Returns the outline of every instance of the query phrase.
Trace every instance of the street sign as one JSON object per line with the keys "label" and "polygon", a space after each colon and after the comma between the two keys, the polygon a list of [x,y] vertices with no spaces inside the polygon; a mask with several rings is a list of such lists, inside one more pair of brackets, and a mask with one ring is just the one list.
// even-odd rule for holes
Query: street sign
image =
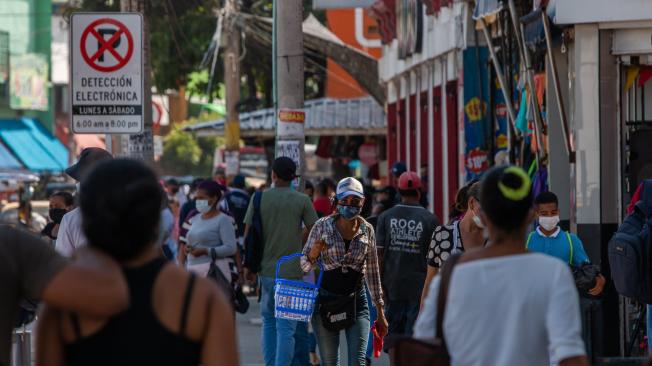
{"label": "street sign", "polygon": [[304,138],[304,132],[305,112],[301,109],[280,109],[278,113],[278,119],[277,136],[281,138]]}
{"label": "street sign", "polygon": [[80,134],[137,134],[143,131],[144,96],[142,46],[142,30],[143,22],[141,13],[114,13],[99,12],[95,13],[74,13],[71,17],[70,45],[71,73],[71,120],[73,132]]}

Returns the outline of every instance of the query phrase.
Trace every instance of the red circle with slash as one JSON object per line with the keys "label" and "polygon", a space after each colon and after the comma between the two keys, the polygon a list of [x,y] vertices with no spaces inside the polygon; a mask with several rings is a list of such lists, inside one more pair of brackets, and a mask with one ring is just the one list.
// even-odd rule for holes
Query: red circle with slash
{"label": "red circle with slash", "polygon": [[[118,70],[126,65],[133,54],[133,37],[127,27],[122,23],[114,19],[108,18],[103,18],[94,21],[88,25],[82,34],[80,45],[81,53],[83,58],[89,66],[98,71],[105,72],[110,72]],[[108,40],[98,33],[96,28],[107,23],[118,28],[117,30]],[[104,52],[109,52],[118,62],[113,65],[107,66],[98,64],[98,60]],[[90,34],[97,40],[99,47],[96,52],[90,54],[86,48],[87,40]],[[124,35],[127,41],[127,49],[125,54],[121,55],[113,45]]]}

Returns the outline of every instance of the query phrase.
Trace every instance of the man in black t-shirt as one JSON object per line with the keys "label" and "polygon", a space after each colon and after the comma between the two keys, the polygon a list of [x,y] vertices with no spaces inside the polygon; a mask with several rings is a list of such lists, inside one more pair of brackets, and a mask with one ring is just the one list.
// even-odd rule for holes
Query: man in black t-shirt
{"label": "man in black t-shirt", "polygon": [[421,180],[415,172],[405,172],[400,176],[398,184],[401,199],[401,203],[386,211],[378,217],[376,236],[380,262],[382,283],[387,300],[386,305],[386,312],[389,325],[389,335],[395,335],[402,334],[411,335],[413,326],[419,311],[421,293],[427,270],[427,253],[434,228],[439,224],[435,216],[419,204],[421,192]]}

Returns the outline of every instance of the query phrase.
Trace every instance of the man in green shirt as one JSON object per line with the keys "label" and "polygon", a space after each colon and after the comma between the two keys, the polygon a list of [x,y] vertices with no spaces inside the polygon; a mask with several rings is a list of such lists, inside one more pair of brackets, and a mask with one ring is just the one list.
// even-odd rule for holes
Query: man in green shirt
{"label": "man in green shirt", "polygon": [[[263,354],[266,366],[289,366],[293,364],[308,364],[307,324],[302,322],[274,318],[274,292],[276,264],[281,257],[302,251],[305,242],[312,227],[318,218],[311,201],[307,195],[297,192],[290,187],[291,181],[296,178],[296,165],[289,157],[279,157],[274,162],[272,168],[273,187],[262,194],[260,209],[262,224],[262,233],[264,242],[260,273],[261,293],[261,315],[263,322],[262,342]],[[298,261],[287,261],[283,266],[280,275],[287,279],[301,279],[303,274]],[[245,238],[253,219],[253,200],[251,200],[245,218]]]}

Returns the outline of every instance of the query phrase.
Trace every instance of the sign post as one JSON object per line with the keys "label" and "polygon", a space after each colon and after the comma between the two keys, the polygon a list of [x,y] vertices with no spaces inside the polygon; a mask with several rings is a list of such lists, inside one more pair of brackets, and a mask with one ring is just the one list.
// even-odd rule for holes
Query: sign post
{"label": "sign post", "polygon": [[74,13],[71,17],[70,45],[71,83],[71,121],[73,133],[81,134],[139,134],[143,132],[144,120],[144,102],[143,45],[143,16],[139,13]]}

